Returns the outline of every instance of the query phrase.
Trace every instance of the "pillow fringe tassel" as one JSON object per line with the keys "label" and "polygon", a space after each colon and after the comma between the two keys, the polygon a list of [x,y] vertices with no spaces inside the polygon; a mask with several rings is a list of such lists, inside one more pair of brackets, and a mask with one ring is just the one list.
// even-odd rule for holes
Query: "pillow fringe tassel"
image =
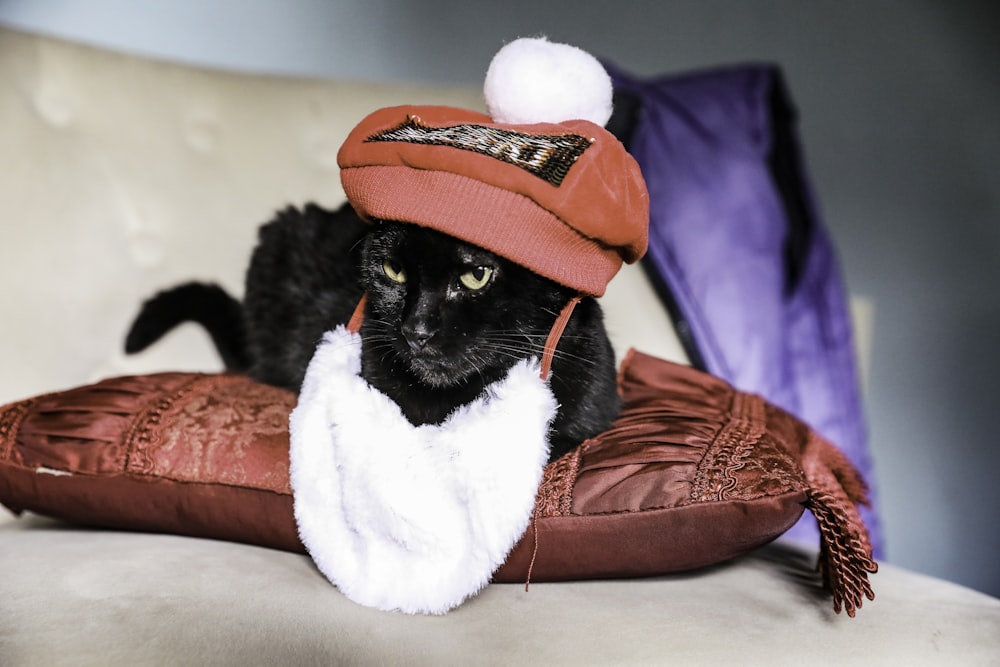
{"label": "pillow fringe tassel", "polygon": [[878,567],[872,556],[872,549],[867,530],[857,508],[857,504],[869,504],[867,485],[841,451],[813,433],[804,453],[802,464],[809,486],[806,505],[818,522],[821,544],[818,566],[825,588],[832,594],[834,611],[839,614],[843,608],[852,619],[865,599],[875,600],[868,574],[877,572]]}

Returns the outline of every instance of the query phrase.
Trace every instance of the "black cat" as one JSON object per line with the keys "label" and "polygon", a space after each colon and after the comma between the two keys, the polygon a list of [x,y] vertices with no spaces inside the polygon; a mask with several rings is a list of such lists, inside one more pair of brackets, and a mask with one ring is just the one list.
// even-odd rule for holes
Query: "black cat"
{"label": "black cat", "polygon": [[[433,230],[401,222],[364,223],[348,205],[332,212],[311,204],[300,210],[290,207],[260,228],[258,244],[252,255],[242,304],[215,285],[192,282],[157,294],[143,306],[126,339],[126,352],[143,350],[176,324],[192,319],[207,328],[228,369],[248,373],[253,379],[297,391],[322,333],[348,320],[363,294],[367,293],[367,307],[362,329],[362,375],[367,382],[394,400],[415,425],[440,423],[457,407],[477,398],[489,384],[502,378],[519,359],[540,356],[549,330],[573,291],[492,253]],[[577,306],[561,338],[552,362],[551,387],[559,407],[550,435],[552,460],[608,427],[619,410],[614,355],[604,327],[602,311],[594,298],[584,298]]]}

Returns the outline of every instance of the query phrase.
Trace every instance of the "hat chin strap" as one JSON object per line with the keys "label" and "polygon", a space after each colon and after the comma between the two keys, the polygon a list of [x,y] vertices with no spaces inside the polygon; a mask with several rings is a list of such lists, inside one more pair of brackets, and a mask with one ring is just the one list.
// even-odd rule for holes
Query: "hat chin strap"
{"label": "hat chin strap", "polygon": [[364,314],[367,298],[367,293],[363,293],[351,317],[346,326],[347,330],[352,333],[360,334],[361,326],[364,318]]}
{"label": "hat chin strap", "polygon": [[[554,323],[545,341],[541,361],[541,370],[540,375],[543,380],[547,380],[551,370],[552,361],[560,339],[571,317],[576,306],[580,301],[582,297],[578,295],[570,299],[562,309]],[[364,312],[368,294],[363,294],[356,307],[347,325],[347,331],[359,334],[364,317]]]}
{"label": "hat chin strap", "polygon": [[581,301],[581,296],[577,295],[570,299],[563,308],[550,330],[544,345],[543,354],[541,361],[541,378],[545,380],[549,377],[552,361],[560,339],[576,306]]}

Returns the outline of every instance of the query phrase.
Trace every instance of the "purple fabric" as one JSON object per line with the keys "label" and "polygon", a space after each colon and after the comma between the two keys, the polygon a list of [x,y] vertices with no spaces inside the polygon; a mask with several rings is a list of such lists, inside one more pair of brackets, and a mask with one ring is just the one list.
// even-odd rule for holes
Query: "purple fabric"
{"label": "purple fabric", "polygon": [[[771,66],[746,66],[640,81],[610,67],[617,95],[625,94],[640,108],[625,143],[642,168],[651,195],[650,249],[644,262],[677,322],[678,332],[694,364],[746,391],[756,392],[802,419],[839,446],[871,484],[872,473],[847,301],[834,248],[820,218],[800,154],[794,115],[778,69]],[[787,534],[796,539],[816,540],[816,527],[809,514]],[[877,555],[882,549],[882,536],[876,511],[863,510]]]}

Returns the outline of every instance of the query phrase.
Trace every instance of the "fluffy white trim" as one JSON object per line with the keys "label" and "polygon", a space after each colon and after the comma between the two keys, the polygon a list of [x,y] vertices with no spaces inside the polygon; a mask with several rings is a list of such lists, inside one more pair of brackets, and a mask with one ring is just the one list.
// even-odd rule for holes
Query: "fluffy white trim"
{"label": "fluffy white trim", "polygon": [[494,121],[507,123],[524,124],[543,122],[558,123],[566,120],[583,119],[605,126],[612,114],[612,83],[610,77],[598,60],[588,53],[572,45],[549,42],[545,37],[516,39],[499,50],[492,60],[485,78],[484,93],[487,108]]}
{"label": "fluffy white trim", "polygon": [[517,364],[505,379],[490,386],[486,396],[456,410],[443,424],[414,427],[404,418],[398,406],[360,378],[360,337],[340,327],[325,335],[308,368],[297,406],[291,416],[291,476],[295,513],[301,539],[321,572],[350,599],[367,606],[410,613],[444,613],[483,588],[528,526],[549,448],[547,433],[557,405],[534,360]]}

